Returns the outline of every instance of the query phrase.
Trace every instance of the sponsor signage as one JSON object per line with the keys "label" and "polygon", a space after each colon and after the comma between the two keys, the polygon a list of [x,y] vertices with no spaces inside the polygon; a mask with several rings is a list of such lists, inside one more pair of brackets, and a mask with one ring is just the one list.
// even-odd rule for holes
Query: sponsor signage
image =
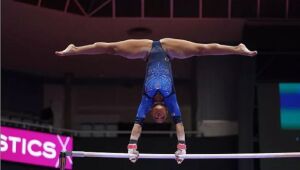
{"label": "sponsor signage", "polygon": [[[59,164],[59,155],[61,151],[72,151],[73,147],[73,141],[72,137],[51,134],[19,129],[15,128],[5,127],[1,126],[1,141],[0,145],[1,153],[1,160],[5,160],[15,162],[37,165],[58,168]],[[66,169],[72,169],[72,161],[71,157],[67,157],[66,164]]]}

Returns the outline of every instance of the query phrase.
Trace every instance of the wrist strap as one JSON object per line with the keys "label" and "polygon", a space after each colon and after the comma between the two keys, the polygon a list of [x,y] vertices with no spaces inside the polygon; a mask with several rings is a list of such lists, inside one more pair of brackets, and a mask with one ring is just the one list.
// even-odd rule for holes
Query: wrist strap
{"label": "wrist strap", "polygon": [[128,144],[127,149],[137,149],[137,145],[135,144]]}
{"label": "wrist strap", "polygon": [[129,144],[137,144],[138,140],[132,139],[130,139]]}
{"label": "wrist strap", "polygon": [[177,145],[177,149],[186,150],[186,145],[181,143],[178,143]]}
{"label": "wrist strap", "polygon": [[183,140],[179,140],[178,143],[181,144],[185,144],[185,141]]}

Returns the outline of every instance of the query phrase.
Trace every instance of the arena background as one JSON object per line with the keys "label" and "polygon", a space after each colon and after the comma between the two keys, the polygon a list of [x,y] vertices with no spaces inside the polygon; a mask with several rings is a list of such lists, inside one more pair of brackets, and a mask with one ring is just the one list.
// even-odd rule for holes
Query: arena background
{"label": "arena background", "polygon": [[[233,45],[243,42],[251,49],[258,50],[259,55],[254,58],[239,56],[205,56],[173,61],[173,67],[176,91],[182,112],[187,135],[186,140],[189,153],[285,152],[300,151],[300,129],[283,129],[280,125],[280,108],[279,83],[300,83],[300,51],[299,47],[300,31],[300,3],[295,0],[179,0],[2,0],[1,8],[1,125],[57,134],[71,135],[74,139],[74,150],[118,152],[125,152],[137,107],[140,101],[145,70],[145,62],[141,60],[127,60],[118,56],[100,55],[88,56],[88,55],[60,57],[54,55],[54,51],[64,49],[68,44],[83,45],[100,41],[108,42],[134,38],[146,38],[156,40],[166,37],[180,38],[201,43],[219,43]],[[135,165],[126,160],[117,160],[89,158],[75,158],[73,169],[198,169],[213,170],[217,169],[232,170],[280,170],[284,169],[295,170],[300,168],[299,159],[241,160],[185,160],[182,165],[177,165],[174,160],[139,160]],[[176,146],[173,123],[169,120],[166,124],[156,125],[150,119],[145,122],[144,130],[152,133],[143,134],[139,143],[140,153],[174,153]],[[4,170],[17,169],[52,169],[1,160],[1,166]]]}

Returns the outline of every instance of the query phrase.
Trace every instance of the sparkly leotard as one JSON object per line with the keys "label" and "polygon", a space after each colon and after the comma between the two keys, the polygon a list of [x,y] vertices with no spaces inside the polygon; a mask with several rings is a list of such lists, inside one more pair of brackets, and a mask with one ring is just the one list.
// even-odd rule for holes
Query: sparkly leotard
{"label": "sparkly leotard", "polygon": [[143,120],[145,119],[146,115],[151,109],[153,105],[153,97],[159,92],[163,97],[163,101],[172,117],[175,123],[181,122],[181,113],[178,105],[173,82],[173,78],[172,74],[171,65],[169,58],[162,47],[160,41],[153,41],[152,48],[148,57],[147,66],[144,84],[144,93],[142,97],[142,100],[138,108],[136,119],[136,123],[142,124]]}

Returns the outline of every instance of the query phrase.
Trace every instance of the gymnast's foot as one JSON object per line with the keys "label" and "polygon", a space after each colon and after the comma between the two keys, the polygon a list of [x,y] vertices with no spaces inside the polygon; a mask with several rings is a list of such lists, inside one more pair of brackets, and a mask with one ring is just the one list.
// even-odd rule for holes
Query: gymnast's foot
{"label": "gymnast's foot", "polygon": [[63,56],[72,55],[75,51],[76,48],[74,44],[70,44],[65,50],[61,51],[56,51],[55,54],[59,56]]}
{"label": "gymnast's foot", "polygon": [[240,43],[237,47],[237,49],[241,55],[243,55],[253,57],[257,55],[257,51],[251,51],[242,43]]}

